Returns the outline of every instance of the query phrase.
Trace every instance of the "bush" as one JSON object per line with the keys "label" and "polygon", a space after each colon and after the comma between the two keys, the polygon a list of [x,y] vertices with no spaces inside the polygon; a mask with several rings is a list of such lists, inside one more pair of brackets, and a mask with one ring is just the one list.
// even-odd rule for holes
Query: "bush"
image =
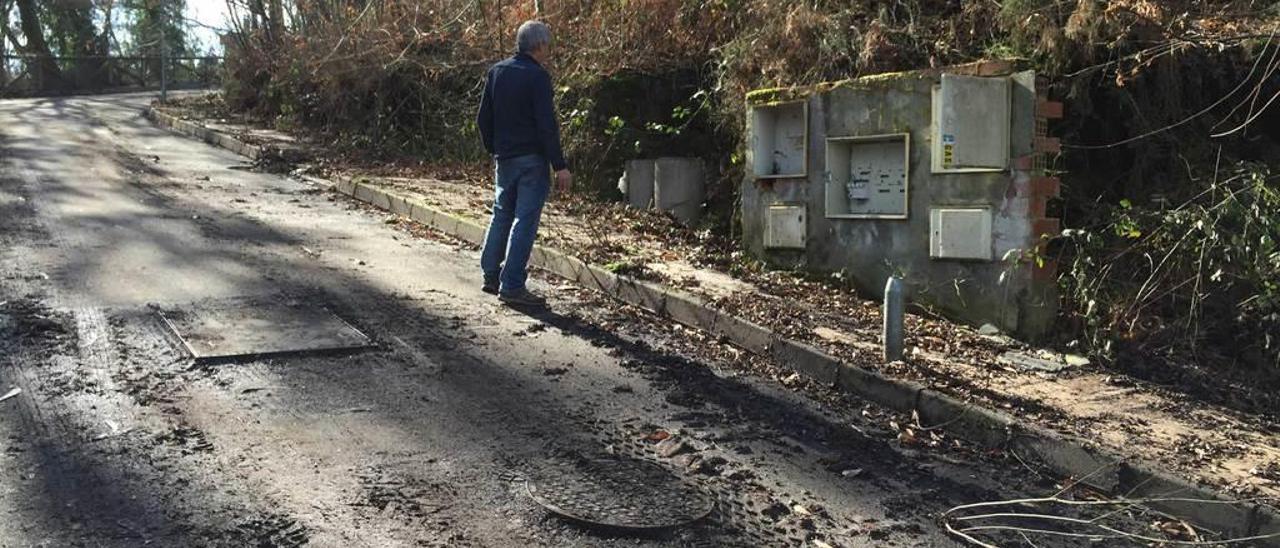
{"label": "bush", "polygon": [[1280,215],[1280,184],[1265,165],[1241,164],[1232,176],[1203,183],[1202,191],[1171,207],[1136,208],[1126,199],[1110,209],[1096,228],[1068,230],[1074,258],[1064,273],[1065,286],[1082,331],[1092,345],[1106,355],[1164,356],[1183,365],[1199,358],[1212,358],[1211,363],[1238,362],[1280,373]]}

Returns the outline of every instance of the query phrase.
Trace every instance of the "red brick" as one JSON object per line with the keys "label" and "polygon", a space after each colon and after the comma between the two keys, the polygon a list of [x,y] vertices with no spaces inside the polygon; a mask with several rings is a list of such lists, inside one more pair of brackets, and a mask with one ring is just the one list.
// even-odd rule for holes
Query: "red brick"
{"label": "red brick", "polygon": [[1043,266],[1031,265],[1032,271],[1032,280],[1036,282],[1048,282],[1053,281],[1056,277],[1058,267],[1058,263],[1057,259],[1046,259]]}
{"label": "red brick", "polygon": [[1033,199],[1040,197],[1050,198],[1060,196],[1061,188],[1061,180],[1057,177],[1033,177],[1030,183],[1029,196]]}
{"label": "red brick", "polygon": [[984,60],[942,68],[941,71],[952,74],[971,76],[1006,76],[1014,72],[1015,67],[1012,62],[996,60]]}
{"label": "red brick", "polygon": [[1034,219],[1045,218],[1047,211],[1047,204],[1048,198],[1044,196],[1038,196],[1033,194],[1029,200],[1029,210],[1028,217]]}
{"label": "red brick", "polygon": [[1053,137],[1040,137],[1035,139],[1034,148],[1035,152],[1054,154],[1060,153],[1062,149],[1060,139]]}
{"label": "red brick", "polygon": [[1012,169],[1019,171],[1029,171],[1035,168],[1035,155],[1030,155],[1028,156],[1024,156],[1012,159],[1011,164]]}
{"label": "red brick", "polygon": [[1042,101],[1037,104],[1036,109],[1036,116],[1053,120],[1064,118],[1064,107],[1063,103],[1055,101]]}
{"label": "red brick", "polygon": [[1060,220],[1056,218],[1043,218],[1039,219],[1035,219],[1031,221],[1031,232],[1032,238],[1038,242],[1042,239],[1042,235],[1048,235],[1049,238],[1055,238],[1059,236],[1061,232],[1060,224]]}
{"label": "red brick", "polygon": [[1013,72],[1013,68],[1012,64],[1006,61],[983,61],[978,64],[977,69],[978,76],[1002,76]]}

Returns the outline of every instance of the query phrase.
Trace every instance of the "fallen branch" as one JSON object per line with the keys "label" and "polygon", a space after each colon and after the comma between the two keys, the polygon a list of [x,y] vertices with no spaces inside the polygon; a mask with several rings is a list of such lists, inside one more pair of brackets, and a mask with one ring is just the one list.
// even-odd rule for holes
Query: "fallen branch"
{"label": "fallen branch", "polygon": [[[1273,497],[1261,497],[1231,501],[1182,497],[1125,498],[1104,500],[1075,500],[1061,498],[1061,490],[1057,495],[1046,497],[991,501],[956,506],[943,514],[944,526],[949,533],[976,546],[989,547],[995,546],[976,538],[973,534],[983,532],[1012,532],[1021,535],[1042,535],[1092,540],[1126,539],[1131,541],[1182,546],[1208,546],[1246,543],[1280,538],[1280,533],[1274,533],[1216,540],[1200,540],[1198,532],[1183,520],[1178,520],[1196,540],[1180,540],[1154,537],[1117,528],[1101,522],[1115,515],[1118,511],[1109,512],[1093,518],[1081,518],[1044,513],[999,511],[990,513],[961,516],[953,516],[960,511],[1007,506],[1058,505],[1073,507],[1106,507],[1117,506],[1134,507],[1158,503],[1177,503],[1219,505],[1231,505],[1275,501]],[[986,520],[1038,520],[1069,525],[1096,528],[1099,532],[1086,532],[1028,527],[1004,524],[984,525],[966,525]]]}
{"label": "fallen branch", "polygon": [[18,395],[22,392],[22,388],[14,388],[2,396],[0,396],[0,402],[2,402]]}

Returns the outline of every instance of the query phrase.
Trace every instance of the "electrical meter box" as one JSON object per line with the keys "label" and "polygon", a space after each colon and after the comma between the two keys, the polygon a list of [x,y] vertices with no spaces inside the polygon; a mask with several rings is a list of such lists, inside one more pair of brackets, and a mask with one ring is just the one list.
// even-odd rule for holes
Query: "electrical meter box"
{"label": "electrical meter box", "polygon": [[904,219],[908,218],[910,146],[909,133],[883,135],[829,138],[826,142],[825,202],[827,218],[866,219]]}
{"label": "electrical meter box", "polygon": [[751,108],[751,145],[754,175],[758,178],[801,178],[807,175],[808,106],[806,101],[755,106]]}
{"label": "electrical meter box", "polygon": [[930,210],[930,257],[937,259],[945,259],[991,261],[993,257],[992,243],[993,239],[992,211],[988,208],[958,208],[936,208]]}
{"label": "electrical meter box", "polygon": [[933,172],[974,170],[979,171],[1003,170],[1008,167],[1010,154],[1011,108],[1012,81],[1005,77],[977,77],[943,74],[940,86],[935,88],[933,96]]}
{"label": "electrical meter box", "polygon": [[807,216],[805,206],[800,204],[776,204],[769,206],[766,218],[765,235],[765,244],[766,248],[785,249],[805,249],[807,238]]}

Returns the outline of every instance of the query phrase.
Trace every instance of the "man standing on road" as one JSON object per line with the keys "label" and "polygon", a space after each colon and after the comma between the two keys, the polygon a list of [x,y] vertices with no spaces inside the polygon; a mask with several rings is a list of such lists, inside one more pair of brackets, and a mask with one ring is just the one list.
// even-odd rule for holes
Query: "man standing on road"
{"label": "man standing on road", "polygon": [[546,299],[526,289],[527,268],[544,204],[551,188],[550,173],[554,168],[556,192],[568,192],[571,184],[571,176],[562,152],[554,105],[551,79],[544,67],[550,56],[551,32],[547,25],[538,21],[526,21],[517,30],[517,54],[494,65],[488,72],[477,121],[485,148],[495,159],[496,192],[492,219],[487,233],[481,260],[484,292],[498,295],[502,301],[512,305],[542,306]]}

